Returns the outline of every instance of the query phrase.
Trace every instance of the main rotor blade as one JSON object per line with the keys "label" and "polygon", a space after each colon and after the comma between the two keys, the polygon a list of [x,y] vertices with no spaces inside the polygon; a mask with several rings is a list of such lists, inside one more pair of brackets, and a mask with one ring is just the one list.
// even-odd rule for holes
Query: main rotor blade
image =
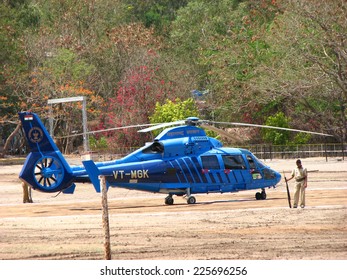
{"label": "main rotor blade", "polygon": [[92,131],[89,131],[85,133],[81,133],[73,134],[66,136],[54,137],[58,139],[73,137],[78,136],[80,136],[86,134],[93,134],[110,131],[117,130],[125,129],[130,128],[135,128],[147,126],[153,126],[156,124],[141,124],[139,125],[132,125],[119,127],[104,129]]}
{"label": "main rotor blade", "polygon": [[211,123],[221,124],[228,125],[242,126],[255,127],[265,128],[281,130],[289,131],[300,132],[318,135],[324,136],[328,136],[333,137],[333,135],[322,133],[309,131],[303,130],[293,129],[289,128],[279,127],[264,125],[252,124],[246,123],[228,122],[222,122],[208,121]]}
{"label": "main rotor blade", "polygon": [[153,127],[149,127],[138,131],[139,132],[147,132],[155,130],[166,127],[176,125],[181,125],[185,124],[185,120],[181,120],[172,122],[166,123],[164,123],[152,126]]}
{"label": "main rotor blade", "polygon": [[212,126],[208,124],[200,124],[200,125],[202,128],[210,130],[215,132],[231,140],[236,143],[240,143],[243,142],[242,139],[237,136],[231,134],[221,129],[214,126]]}

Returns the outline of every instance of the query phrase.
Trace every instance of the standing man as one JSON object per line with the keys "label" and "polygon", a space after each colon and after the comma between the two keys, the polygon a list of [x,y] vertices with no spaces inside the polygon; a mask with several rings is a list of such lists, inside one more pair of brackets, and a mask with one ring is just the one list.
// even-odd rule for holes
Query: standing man
{"label": "standing man", "polygon": [[300,159],[299,158],[296,162],[297,167],[292,171],[291,176],[287,181],[291,180],[291,179],[295,178],[296,183],[295,184],[294,203],[293,208],[297,208],[299,200],[299,196],[300,196],[300,200],[301,204],[300,203],[301,208],[305,208],[305,190],[307,187],[307,169],[302,167],[302,164]]}

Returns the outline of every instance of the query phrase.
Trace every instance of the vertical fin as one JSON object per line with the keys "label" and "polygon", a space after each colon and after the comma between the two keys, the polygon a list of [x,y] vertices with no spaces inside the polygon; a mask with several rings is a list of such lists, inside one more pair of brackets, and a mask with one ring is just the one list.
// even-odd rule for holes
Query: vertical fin
{"label": "vertical fin", "polygon": [[30,147],[31,152],[51,152],[55,151],[55,152],[59,151],[58,147],[57,147],[52,138],[49,134],[43,123],[41,121],[37,114],[29,112],[20,112],[19,117],[23,128]]}
{"label": "vertical fin", "polygon": [[92,160],[88,160],[86,161],[82,161],[83,164],[86,169],[87,172],[90,179],[93,184],[96,191],[96,192],[100,193],[100,183],[99,176],[101,173],[97,166],[95,164]]}

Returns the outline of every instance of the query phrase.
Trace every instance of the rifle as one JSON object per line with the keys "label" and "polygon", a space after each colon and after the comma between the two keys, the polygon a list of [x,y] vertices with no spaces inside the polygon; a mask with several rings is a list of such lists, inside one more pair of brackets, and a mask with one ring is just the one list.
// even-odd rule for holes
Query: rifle
{"label": "rifle", "polygon": [[286,187],[288,200],[289,208],[292,208],[291,201],[290,193],[287,180],[285,176],[284,170],[283,172],[284,178],[286,183]]}

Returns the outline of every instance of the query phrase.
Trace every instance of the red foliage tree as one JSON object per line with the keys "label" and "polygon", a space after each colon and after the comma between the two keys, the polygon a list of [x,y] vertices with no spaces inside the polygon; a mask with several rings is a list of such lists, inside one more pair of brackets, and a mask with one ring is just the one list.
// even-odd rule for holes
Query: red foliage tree
{"label": "red foliage tree", "polygon": [[[115,96],[108,100],[107,112],[102,118],[100,122],[99,127],[107,128],[149,123],[148,118],[152,113],[155,107],[155,103],[169,99],[174,98],[174,87],[173,83],[164,79],[161,75],[160,66],[148,64],[147,65],[136,66],[128,70],[123,80],[119,82],[119,86],[115,93]],[[142,145],[148,140],[149,135],[139,134],[136,129],[132,129],[117,130],[114,132],[108,133],[109,147],[132,147]]]}

